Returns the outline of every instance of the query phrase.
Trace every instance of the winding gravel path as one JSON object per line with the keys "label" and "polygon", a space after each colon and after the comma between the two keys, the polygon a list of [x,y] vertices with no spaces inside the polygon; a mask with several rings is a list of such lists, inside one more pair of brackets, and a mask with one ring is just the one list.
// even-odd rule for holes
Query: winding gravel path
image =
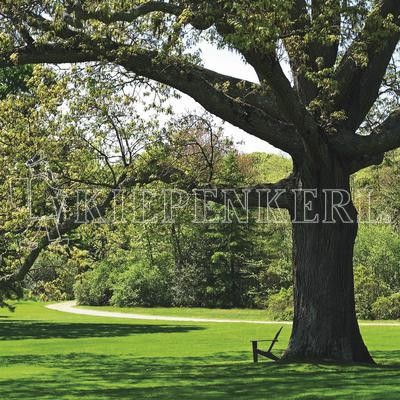
{"label": "winding gravel path", "polygon": [[214,323],[233,323],[268,324],[291,324],[291,322],[265,321],[238,320],[230,319],[215,319],[195,318],[187,317],[165,316],[139,314],[104,311],[88,309],[76,308],[76,301],[69,301],[67,302],[59,303],[46,306],[49,309],[68,313],[91,316],[104,317],[127,319],[149,320],[154,321],[164,321],[187,322]]}
{"label": "winding gravel path", "polygon": [[[186,317],[164,316],[140,314],[126,313],[96,310],[88,309],[76,308],[76,301],[69,301],[67,302],[59,303],[46,306],[47,309],[63,312],[82,315],[113,318],[142,320],[161,321],[189,322],[210,323],[235,323],[258,324],[268,324],[291,325],[291,322],[283,321],[284,322],[274,321],[257,321],[245,320],[223,319],[216,319],[194,318]],[[365,326],[395,326],[400,327],[400,323],[392,322],[394,323],[365,322],[361,322],[360,325]]]}

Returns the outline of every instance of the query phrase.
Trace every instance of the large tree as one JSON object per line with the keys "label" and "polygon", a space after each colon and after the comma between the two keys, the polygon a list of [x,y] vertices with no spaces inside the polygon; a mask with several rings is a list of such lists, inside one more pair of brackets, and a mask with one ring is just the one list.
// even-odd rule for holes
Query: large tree
{"label": "large tree", "polygon": [[[287,209],[297,223],[293,224],[295,292],[295,315],[291,339],[284,359],[333,359],[341,361],[373,362],[360,334],[355,314],[353,280],[353,247],[357,232],[357,212],[351,201],[342,210],[351,223],[346,223],[329,212],[336,199],[326,197],[324,190],[350,190],[350,175],[363,168],[381,162],[385,152],[400,146],[399,111],[391,107],[390,95],[381,96],[381,88],[389,83],[385,77],[400,38],[400,3],[396,0],[286,0],[200,1],[46,0],[4,0],[0,6],[0,66],[43,63],[68,63],[101,62],[121,66],[131,73],[168,85],[190,96],[213,114],[289,153],[293,157],[294,170],[289,178],[266,187],[272,190],[286,189],[273,205]],[[260,81],[256,84],[218,73],[202,67],[195,46],[199,37],[240,53],[256,72]],[[374,107],[378,103],[386,112],[386,119],[372,130],[368,130],[377,113]],[[285,63],[289,66],[290,74],[284,68]],[[316,217],[316,223],[306,223]]]}

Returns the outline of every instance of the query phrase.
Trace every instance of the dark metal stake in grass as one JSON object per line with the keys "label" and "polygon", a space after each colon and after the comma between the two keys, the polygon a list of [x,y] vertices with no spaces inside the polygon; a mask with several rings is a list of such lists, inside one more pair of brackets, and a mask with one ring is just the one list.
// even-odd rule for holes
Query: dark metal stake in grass
{"label": "dark metal stake in grass", "polygon": [[[278,362],[279,358],[272,353],[272,350],[276,342],[278,342],[278,338],[283,328],[283,325],[276,334],[273,340],[252,340],[253,359],[254,363],[258,363],[258,355],[260,355]],[[267,351],[265,351],[258,349],[258,342],[271,342],[271,343]]]}

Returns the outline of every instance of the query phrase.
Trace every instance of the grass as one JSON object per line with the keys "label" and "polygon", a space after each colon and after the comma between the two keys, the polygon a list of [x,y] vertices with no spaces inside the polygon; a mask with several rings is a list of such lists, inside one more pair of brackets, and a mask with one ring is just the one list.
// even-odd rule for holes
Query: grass
{"label": "grass", "polygon": [[[21,303],[14,314],[4,310],[0,310],[0,399],[9,399],[181,399],[341,399],[400,399],[400,387],[398,383],[400,372],[400,327],[384,327],[366,326],[362,328],[364,337],[379,366],[374,367],[356,366],[337,366],[322,364],[277,364],[265,361],[256,365],[252,364],[249,339],[254,338],[271,338],[278,326],[242,324],[182,323],[111,319],[67,314],[46,309],[42,303]],[[282,351],[287,344],[290,327],[285,326],[276,351]]]}

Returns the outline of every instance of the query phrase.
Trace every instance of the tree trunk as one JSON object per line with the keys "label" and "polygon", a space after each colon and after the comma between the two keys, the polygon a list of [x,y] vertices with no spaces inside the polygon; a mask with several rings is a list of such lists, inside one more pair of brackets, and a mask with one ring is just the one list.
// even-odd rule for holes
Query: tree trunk
{"label": "tree trunk", "polygon": [[[329,168],[325,165],[316,172],[301,172],[298,182],[299,189],[309,188],[316,189],[314,194],[308,193],[308,197],[303,193],[296,196],[296,208],[292,211],[293,225],[293,251],[295,284],[294,291],[294,318],[291,339],[283,359],[300,361],[317,360],[348,362],[374,363],[361,337],[355,311],[353,267],[353,251],[358,228],[357,212],[351,200],[349,176],[338,162],[329,163]],[[348,204],[339,209],[340,215],[332,206],[339,203],[333,193],[338,193],[338,189],[348,192]],[[308,222],[319,217],[319,222]]]}

